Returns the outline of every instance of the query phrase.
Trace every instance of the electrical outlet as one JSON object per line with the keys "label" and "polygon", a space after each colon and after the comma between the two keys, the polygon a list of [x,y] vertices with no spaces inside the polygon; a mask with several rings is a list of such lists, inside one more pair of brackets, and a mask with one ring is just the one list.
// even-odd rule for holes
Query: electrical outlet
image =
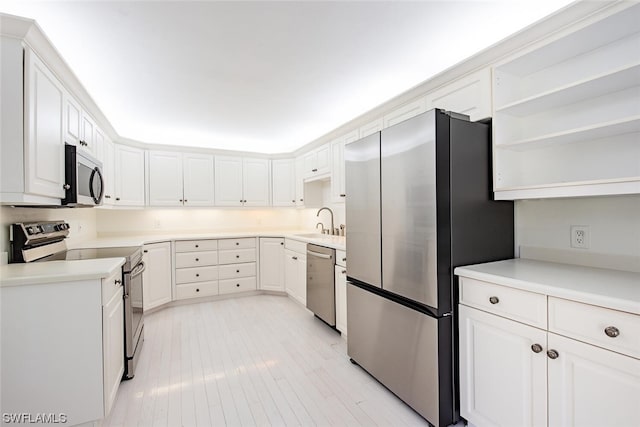
{"label": "electrical outlet", "polygon": [[573,248],[588,249],[590,246],[590,231],[589,226],[581,225],[572,225],[571,228],[571,247]]}

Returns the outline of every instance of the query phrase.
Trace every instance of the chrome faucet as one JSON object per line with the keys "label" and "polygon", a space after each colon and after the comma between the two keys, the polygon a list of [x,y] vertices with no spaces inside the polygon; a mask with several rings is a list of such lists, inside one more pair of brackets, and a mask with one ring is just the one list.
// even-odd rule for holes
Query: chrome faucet
{"label": "chrome faucet", "polygon": [[317,213],[317,217],[319,217],[321,211],[325,210],[329,211],[329,212],[331,216],[331,225],[329,230],[329,234],[333,235],[335,234],[334,227],[334,220],[333,213],[331,209],[327,207],[323,207],[319,209]]}
{"label": "chrome faucet", "polygon": [[324,226],[322,222],[318,222],[316,225],[316,230],[319,224],[321,227],[321,233],[324,233],[325,229],[324,230]]}

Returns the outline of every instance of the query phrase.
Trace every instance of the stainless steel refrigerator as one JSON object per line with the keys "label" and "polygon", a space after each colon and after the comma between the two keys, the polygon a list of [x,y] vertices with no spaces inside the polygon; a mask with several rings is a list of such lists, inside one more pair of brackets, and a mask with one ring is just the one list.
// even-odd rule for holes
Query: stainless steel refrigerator
{"label": "stainless steel refrigerator", "polygon": [[346,219],[349,229],[346,241],[348,262],[347,279],[348,355],[353,360],[435,426],[445,426],[458,421],[459,395],[457,388],[457,326],[456,317],[457,285],[453,272],[455,266],[512,258],[514,246],[513,202],[492,200],[490,124],[470,122],[463,116],[434,109],[345,146],[346,176]]}

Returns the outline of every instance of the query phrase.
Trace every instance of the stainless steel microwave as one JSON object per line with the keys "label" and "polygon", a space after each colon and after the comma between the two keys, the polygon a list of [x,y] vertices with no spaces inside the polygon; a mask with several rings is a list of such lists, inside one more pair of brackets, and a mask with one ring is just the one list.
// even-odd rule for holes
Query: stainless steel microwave
{"label": "stainless steel microwave", "polygon": [[86,207],[97,206],[102,204],[104,190],[104,181],[102,171],[102,163],[88,154],[77,150],[75,145],[65,144],[65,196],[62,200],[62,205],[69,207]]}

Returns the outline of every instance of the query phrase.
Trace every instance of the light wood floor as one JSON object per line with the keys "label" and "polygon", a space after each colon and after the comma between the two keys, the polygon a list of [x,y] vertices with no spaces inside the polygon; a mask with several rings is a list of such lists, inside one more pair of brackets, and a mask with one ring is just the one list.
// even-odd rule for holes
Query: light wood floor
{"label": "light wood floor", "polygon": [[341,337],[300,305],[287,297],[261,295],[173,307],[151,314],[145,318],[145,341],[135,378],[121,383],[116,402],[104,426],[267,426],[296,425],[341,426],[352,425],[375,426],[428,426],[427,422],[357,366],[351,364],[346,353],[346,343]]}

